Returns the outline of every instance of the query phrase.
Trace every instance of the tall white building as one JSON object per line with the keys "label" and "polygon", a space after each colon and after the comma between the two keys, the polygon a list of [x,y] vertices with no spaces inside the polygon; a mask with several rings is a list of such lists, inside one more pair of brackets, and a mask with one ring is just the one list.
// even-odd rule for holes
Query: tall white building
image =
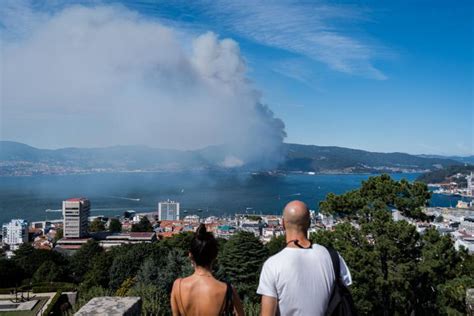
{"label": "tall white building", "polygon": [[158,207],[158,218],[160,221],[163,220],[179,220],[180,218],[180,206],[179,202],[178,202],[167,200],[168,201],[159,202]]}
{"label": "tall white building", "polygon": [[9,245],[11,251],[17,250],[22,243],[28,242],[28,224],[26,220],[20,219],[12,219],[10,222],[2,225],[2,245]]}
{"label": "tall white building", "polygon": [[472,172],[471,171],[470,175],[466,176],[467,184],[467,189],[468,195],[474,196],[474,173]]}
{"label": "tall white building", "polygon": [[62,206],[64,225],[63,230],[64,238],[82,238],[87,236],[88,232],[88,218],[90,214],[90,203],[88,199],[82,198],[72,198],[64,201]]}

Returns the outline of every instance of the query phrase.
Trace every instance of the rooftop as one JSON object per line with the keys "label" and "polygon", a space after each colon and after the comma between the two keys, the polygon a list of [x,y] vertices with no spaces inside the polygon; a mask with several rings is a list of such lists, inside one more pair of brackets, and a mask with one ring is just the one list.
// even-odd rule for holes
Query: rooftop
{"label": "rooftop", "polygon": [[86,201],[87,199],[83,197],[78,197],[80,198],[72,198],[66,199],[66,201],[71,202],[75,202]]}

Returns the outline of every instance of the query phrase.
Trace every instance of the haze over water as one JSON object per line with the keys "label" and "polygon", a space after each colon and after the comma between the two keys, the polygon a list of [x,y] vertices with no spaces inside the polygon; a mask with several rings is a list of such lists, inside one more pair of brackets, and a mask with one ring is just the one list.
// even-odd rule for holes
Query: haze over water
{"label": "haze over water", "polygon": [[[197,214],[201,216],[232,214],[242,212],[270,214],[278,214],[286,202],[295,199],[299,199],[307,203],[311,209],[317,210],[318,204],[330,192],[339,194],[356,188],[371,175],[317,175],[293,174],[275,177],[255,177],[247,175],[188,173],[118,173],[110,174],[16,177],[4,177],[0,179],[0,224],[14,218],[22,218],[32,221],[61,218],[61,212],[45,212],[45,209],[60,210],[62,200],[72,197],[88,197],[92,204],[91,215],[102,215],[109,216],[122,215],[123,211],[132,209],[138,212],[147,212],[156,211],[158,202],[162,200],[171,199],[181,202],[182,215]],[[431,204],[435,206],[454,206],[459,198],[434,195]],[[405,178],[411,181],[417,178],[418,174],[393,174],[392,177],[397,180]]]}

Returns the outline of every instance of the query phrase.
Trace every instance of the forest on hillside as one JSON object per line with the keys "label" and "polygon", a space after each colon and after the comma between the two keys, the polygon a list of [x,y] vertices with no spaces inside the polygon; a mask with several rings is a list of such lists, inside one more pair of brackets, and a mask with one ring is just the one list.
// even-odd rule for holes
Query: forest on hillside
{"label": "forest on hillside", "polygon": [[[437,170],[431,171],[420,175],[417,180],[429,184],[427,183],[435,184],[447,182],[455,182],[462,187],[466,186],[467,182],[465,178],[470,172],[474,172],[474,165],[453,165],[448,167]],[[453,177],[458,174],[461,174],[461,177]]]}

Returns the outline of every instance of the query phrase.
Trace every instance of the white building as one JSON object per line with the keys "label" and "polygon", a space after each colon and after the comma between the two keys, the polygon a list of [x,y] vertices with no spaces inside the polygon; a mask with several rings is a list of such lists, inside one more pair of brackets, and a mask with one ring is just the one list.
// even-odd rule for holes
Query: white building
{"label": "white building", "polygon": [[63,201],[62,210],[63,212],[64,226],[63,230],[64,234],[64,238],[83,238],[87,236],[88,232],[88,218],[90,214],[90,203],[88,199],[82,198],[73,198]]}
{"label": "white building", "polygon": [[185,221],[183,222],[197,224],[200,222],[200,217],[197,215],[189,215],[185,216],[183,220]]}
{"label": "white building", "polygon": [[159,202],[158,207],[158,220],[179,220],[180,218],[180,203],[178,202],[167,200],[168,201]]}
{"label": "white building", "polygon": [[21,244],[28,242],[28,224],[26,220],[20,219],[12,219],[10,222],[2,225],[2,246],[8,245],[11,251],[17,250]]}
{"label": "white building", "polygon": [[472,172],[471,171],[470,175],[466,176],[467,184],[467,194],[471,196],[474,196],[474,173]]}
{"label": "white building", "polygon": [[464,230],[467,234],[474,235],[474,217],[465,217],[464,220],[461,221],[459,228],[460,230]]}

